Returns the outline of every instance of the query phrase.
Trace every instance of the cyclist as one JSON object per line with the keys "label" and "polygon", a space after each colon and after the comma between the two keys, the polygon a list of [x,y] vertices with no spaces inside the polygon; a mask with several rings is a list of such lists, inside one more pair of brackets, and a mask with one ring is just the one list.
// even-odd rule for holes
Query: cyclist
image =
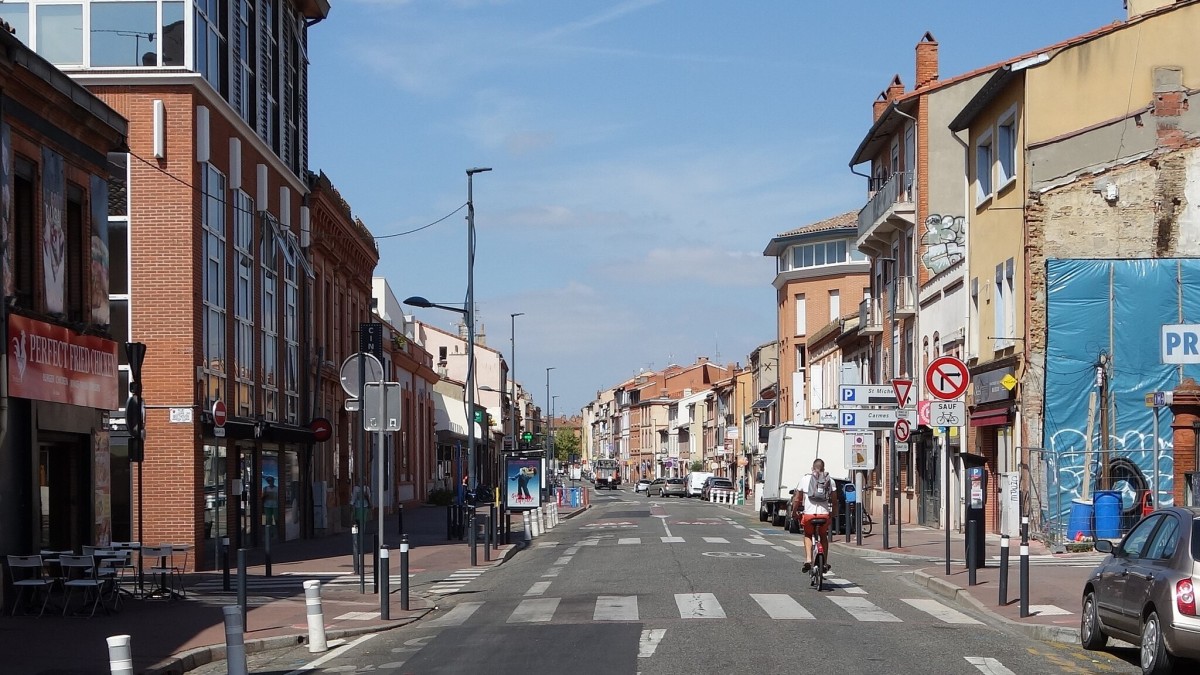
{"label": "cyclist", "polygon": [[[804,541],[806,561],[801,571],[806,573],[811,570],[813,558],[813,537],[815,532],[819,534],[825,554],[825,563],[823,571],[829,571],[829,532],[830,522],[837,517],[838,504],[835,481],[824,470],[824,461],[818,457],[812,464],[812,472],[803,476],[793,493],[793,513],[800,510],[803,514],[801,521],[805,537]],[[825,522],[819,525],[812,522],[815,518],[822,518]]]}

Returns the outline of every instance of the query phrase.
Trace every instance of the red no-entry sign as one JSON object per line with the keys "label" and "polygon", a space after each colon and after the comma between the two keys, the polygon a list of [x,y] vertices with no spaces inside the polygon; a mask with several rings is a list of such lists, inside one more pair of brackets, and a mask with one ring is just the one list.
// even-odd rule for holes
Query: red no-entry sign
{"label": "red no-entry sign", "polygon": [[962,395],[968,387],[970,379],[966,365],[959,359],[949,356],[942,356],[932,361],[927,368],[925,375],[925,384],[930,394],[936,398],[943,400],[950,400],[955,399]]}

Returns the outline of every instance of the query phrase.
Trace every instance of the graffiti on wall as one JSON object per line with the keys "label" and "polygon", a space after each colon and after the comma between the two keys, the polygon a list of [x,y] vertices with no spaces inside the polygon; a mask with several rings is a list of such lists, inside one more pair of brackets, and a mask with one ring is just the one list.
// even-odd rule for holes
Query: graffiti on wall
{"label": "graffiti on wall", "polygon": [[936,275],[963,259],[965,252],[965,217],[956,216],[932,214],[925,221],[925,233],[920,242],[925,250],[921,258],[923,264],[931,273]]}

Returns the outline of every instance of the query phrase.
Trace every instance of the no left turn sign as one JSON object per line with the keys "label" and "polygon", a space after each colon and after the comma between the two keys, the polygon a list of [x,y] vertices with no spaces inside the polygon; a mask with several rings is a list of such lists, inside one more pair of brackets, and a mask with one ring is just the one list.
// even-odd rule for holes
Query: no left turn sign
{"label": "no left turn sign", "polygon": [[911,433],[911,429],[909,421],[904,418],[896,420],[893,431],[896,442],[901,443],[908,441]]}
{"label": "no left turn sign", "polygon": [[950,356],[942,356],[932,361],[927,368],[925,375],[926,388],[933,397],[943,400],[950,400],[955,399],[962,395],[968,387],[970,379],[966,365],[958,359]]}

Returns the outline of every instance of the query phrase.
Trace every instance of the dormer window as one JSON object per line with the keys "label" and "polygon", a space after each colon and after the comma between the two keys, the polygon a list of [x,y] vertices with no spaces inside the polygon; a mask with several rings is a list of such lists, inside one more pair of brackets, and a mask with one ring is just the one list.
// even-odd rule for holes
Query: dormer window
{"label": "dormer window", "polygon": [[862,261],[866,259],[863,254],[849,245],[849,239],[838,239],[814,243],[797,245],[790,248],[788,253],[780,258],[780,271],[807,269]]}

